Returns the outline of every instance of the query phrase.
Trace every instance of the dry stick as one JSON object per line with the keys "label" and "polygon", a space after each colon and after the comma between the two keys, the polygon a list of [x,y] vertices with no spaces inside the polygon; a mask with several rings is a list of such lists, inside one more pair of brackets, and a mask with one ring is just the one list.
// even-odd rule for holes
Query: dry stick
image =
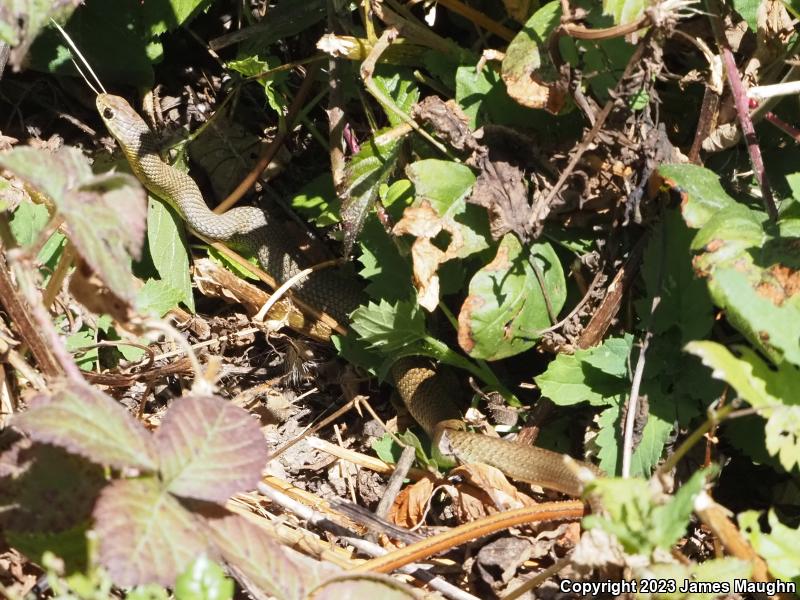
{"label": "dry stick", "polygon": [[[582,156],[604,124],[616,101],[612,98],[606,103],[598,116],[594,125],[589,132],[583,139],[569,163],[549,193],[543,205],[549,207],[556,196],[560,191],[567,179],[572,173]],[[643,53],[651,34],[649,31],[647,37],[638,44],[627,65],[616,87],[617,87],[630,75],[634,68],[638,66]],[[538,215],[534,213],[529,221],[528,226],[532,228]]]}
{"label": "dry stick", "polygon": [[262,322],[271,309],[288,291],[298,283],[306,278],[312,273],[341,263],[340,259],[333,259],[316,264],[297,273],[288,279],[279,287],[278,287],[253,318],[253,321]]}
{"label": "dry stick", "polygon": [[286,116],[286,129],[278,131],[277,135],[265,149],[256,164],[250,172],[234,190],[214,209],[215,213],[220,214],[232,207],[255,183],[277,154],[279,149],[285,140],[294,123],[295,119],[311,89],[319,66],[315,64],[309,68],[303,81],[297,93],[290,106]]}
{"label": "dry stick", "polygon": [[382,557],[368,561],[357,567],[356,571],[387,573],[413,562],[424,559],[467,542],[511,527],[538,522],[548,522],[578,519],[584,516],[586,510],[583,502],[579,500],[544,503],[499,513],[470,522],[392,552]]}
{"label": "dry stick", "polygon": [[[428,572],[429,566],[416,564],[412,564],[398,569],[402,573],[412,576],[426,583],[433,589],[440,592],[444,596],[453,600],[477,600],[479,599],[443,579]],[[343,536],[342,541],[352,546],[359,551],[373,557],[378,557],[386,554],[390,551],[372,542],[363,539]]]}
{"label": "dry stick", "polygon": [[406,446],[396,464],[396,467],[388,482],[383,494],[375,511],[375,515],[380,518],[385,519],[388,517],[389,511],[399,493],[404,480],[407,476],[416,456],[416,450],[411,446]]}
{"label": "dry stick", "polygon": [[531,590],[539,586],[551,577],[555,575],[571,563],[571,559],[569,556],[559,560],[530,579],[515,588],[507,594],[501,597],[501,600],[515,600]]}
{"label": "dry stick", "polygon": [[660,254],[658,267],[656,291],[652,300],[648,316],[648,322],[635,369],[630,392],[624,427],[622,465],[622,478],[630,477],[630,472],[633,449],[633,434],[638,408],[639,396],[646,360],[646,353],[653,335],[653,317],[661,300],[661,292],[663,281],[664,264],[666,255],[666,237],[662,231]]}
{"label": "dry stick", "polygon": [[296,444],[309,436],[314,434],[331,423],[335,421],[340,417],[352,409],[358,401],[358,396],[349,401],[343,406],[337,410],[332,414],[287,442],[281,446],[268,456],[267,463],[277,458]]}
{"label": "dry stick", "polygon": [[[311,524],[325,529],[338,536],[349,540],[360,539],[359,548],[362,552],[375,556],[381,556],[384,551],[380,546],[362,540],[357,534],[334,522],[321,513],[295,500],[286,494],[274,488],[263,483],[259,483],[257,487],[259,492],[274,502]],[[424,581],[433,589],[454,600],[473,600],[472,596],[466,595],[459,589],[443,580],[428,573],[415,566],[410,565],[411,575]]]}
{"label": "dry stick", "polygon": [[693,509],[702,522],[711,529],[729,553],[736,557],[750,562],[753,567],[752,577],[757,581],[769,581],[769,574],[767,566],[763,559],[757,554],[749,543],[745,540],[737,526],[727,517],[727,510],[715,502],[705,491],[701,491],[695,499]]}
{"label": "dry stick", "polygon": [[63,374],[51,351],[50,345],[45,339],[42,330],[37,327],[26,303],[20,295],[9,274],[9,267],[4,254],[0,251],[0,302],[8,315],[22,341],[30,350],[39,367],[46,377],[51,378]]}

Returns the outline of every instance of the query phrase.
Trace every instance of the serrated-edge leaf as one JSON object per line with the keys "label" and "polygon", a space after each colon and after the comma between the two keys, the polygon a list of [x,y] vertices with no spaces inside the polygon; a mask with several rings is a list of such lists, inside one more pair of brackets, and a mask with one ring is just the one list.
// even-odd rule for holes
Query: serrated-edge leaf
{"label": "serrated-edge leaf", "polygon": [[238,515],[229,513],[221,518],[209,519],[205,522],[205,529],[209,537],[215,544],[224,560],[235,575],[251,583],[268,594],[280,599],[292,600],[306,597],[307,592],[327,577],[338,571],[326,564],[314,561],[300,554],[280,545],[254,521],[244,515]]}
{"label": "serrated-edge leaf", "polygon": [[351,318],[351,326],[368,345],[368,348],[379,350],[383,353],[390,353],[423,339],[426,335],[424,315],[415,303],[404,301],[399,301],[393,304],[382,299],[378,305],[371,301],[366,305],[360,306],[353,314]]}
{"label": "serrated-edge leaf", "polygon": [[27,411],[19,414],[14,418],[14,424],[38,441],[55,444],[100,464],[121,468],[136,468],[152,471],[157,468],[156,450],[150,435],[144,427],[137,421],[116,401],[109,396],[87,384],[66,383],[58,387],[52,395],[40,394],[32,400]]}
{"label": "serrated-edge leaf", "polygon": [[[712,369],[712,377],[724,381],[732,386],[737,392],[739,396],[756,408],[761,409],[784,405],[781,400],[770,395],[766,389],[766,382],[754,374],[752,363],[735,357],[726,347],[718,343],[710,341],[694,341],[686,345],[685,349],[700,358],[704,365]],[[756,356],[752,354],[751,359],[761,361]]]}
{"label": "serrated-edge leaf", "polygon": [[173,401],[155,436],[160,463],[160,472],[168,490],[178,496],[221,503],[237,492],[253,489],[258,482],[268,454],[265,440],[255,419],[243,409],[217,397],[207,396],[186,396]]}
{"label": "serrated-edge leaf", "polygon": [[98,560],[109,572],[117,585],[130,586],[153,583],[172,587],[177,577],[198,556],[203,553],[215,558],[217,554],[209,542],[198,518],[186,509],[153,478],[114,481],[104,489],[94,509],[95,527],[99,542]]}

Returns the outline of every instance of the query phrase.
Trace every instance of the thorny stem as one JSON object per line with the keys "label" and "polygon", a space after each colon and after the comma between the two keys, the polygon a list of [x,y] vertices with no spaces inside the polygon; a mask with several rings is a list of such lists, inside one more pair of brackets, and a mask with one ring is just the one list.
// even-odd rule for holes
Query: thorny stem
{"label": "thorny stem", "polygon": [[741,130],[746,142],[749,156],[761,191],[762,201],[771,221],[776,221],[778,213],[766,175],[763,161],[750,112],[749,101],[740,76],[732,51],[723,31],[721,22],[722,4],[719,0],[707,0],[707,6],[710,17],[710,22],[714,37],[720,52],[727,79],[730,86]]}

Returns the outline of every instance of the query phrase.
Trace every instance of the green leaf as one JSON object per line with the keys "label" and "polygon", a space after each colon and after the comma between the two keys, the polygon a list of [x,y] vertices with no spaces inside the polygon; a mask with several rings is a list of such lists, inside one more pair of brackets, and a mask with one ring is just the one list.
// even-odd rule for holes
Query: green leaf
{"label": "green leaf", "polygon": [[62,24],[78,6],[78,2],[53,2],[49,0],[4,0],[0,5],[0,43],[4,42],[13,48],[9,58],[9,63],[17,68],[22,67],[27,54],[30,47],[43,28],[47,26],[51,17]]}
{"label": "green leaf", "polygon": [[219,398],[210,396],[186,396],[173,401],[154,437],[160,463],[159,470],[166,489],[177,496],[222,503],[235,493],[254,489],[267,459],[267,447],[258,424],[247,411]]}
{"label": "green leaf", "polygon": [[206,552],[209,544],[198,518],[182,506],[176,498],[163,489],[159,481],[154,477],[113,481],[104,489],[94,509],[95,529],[98,541],[98,561],[111,575],[116,585],[131,586],[149,583],[158,583],[165,586],[173,586],[177,576],[187,568],[196,557]]}
{"label": "green leaf", "polygon": [[541,390],[543,395],[559,405],[566,406],[585,401],[595,405],[614,405],[619,403],[621,395],[629,389],[630,385],[627,375],[628,356],[632,342],[632,335],[624,338],[608,338],[602,345],[584,350],[578,350],[574,355],[558,354],[542,375],[536,377],[535,381]]}
{"label": "green leaf", "polygon": [[[728,319],[755,345],[763,349],[775,363],[779,363],[782,358],[800,366],[800,295],[788,296],[784,302],[759,293],[746,275],[733,268],[719,268],[714,271],[710,291],[715,303],[727,311]],[[756,281],[755,286],[761,286]]]}
{"label": "green leaf", "polygon": [[[195,16],[203,9],[211,4],[211,0],[168,0],[143,3],[139,0],[116,0],[112,3],[101,0],[89,0],[75,12],[65,27],[103,82],[113,81],[148,87],[153,85],[153,72],[151,64],[161,59],[163,50],[158,38],[164,32],[173,30]],[[31,64],[35,69],[71,75],[77,75],[70,61],[70,55],[65,42],[57,32],[51,29],[41,36],[31,51]]]}
{"label": "green leaf", "polygon": [[761,3],[760,0],[732,0],[733,7],[742,17],[747,23],[749,28],[752,32],[758,32],[757,12]]}
{"label": "green leaf", "polygon": [[56,387],[52,395],[40,394],[31,401],[28,410],[15,416],[14,423],[36,440],[61,446],[99,464],[122,468],[135,468],[152,471],[157,467],[156,451],[149,433],[115,400],[87,384],[64,383]]}
{"label": "green leaf", "polygon": [[614,25],[633,23],[637,21],[644,13],[645,8],[650,7],[649,3],[644,0],[603,0],[603,14],[610,15],[613,19]]}
{"label": "green leaf", "polygon": [[[238,263],[232,260],[226,255],[209,245],[207,248],[209,259],[219,265],[232,272],[242,279],[259,280],[252,272]],[[254,256],[248,259],[251,264],[258,267],[258,261]]]}
{"label": "green leaf", "polygon": [[371,302],[356,309],[351,318],[351,326],[367,344],[368,348],[379,350],[384,354],[391,354],[425,338],[426,334],[424,314],[415,303],[404,301],[393,303],[382,300],[377,304]]}
{"label": "green leaf", "polygon": [[138,292],[136,300],[136,310],[141,313],[146,314],[150,314],[160,317],[164,316],[169,310],[175,307],[183,299],[184,294],[170,285],[166,281],[150,279],[144,285]]}
{"label": "green leaf", "polygon": [[[670,397],[658,397],[652,393],[648,396],[650,404],[650,412],[640,440],[631,457],[631,476],[649,477],[655,467],[661,459],[666,444],[673,430],[675,407]],[[669,414],[661,415],[655,410],[659,402],[665,406],[659,407]]]}
{"label": "green leaf", "polygon": [[26,247],[30,246],[37,241],[38,236],[50,220],[50,216],[49,212],[44,204],[34,204],[33,202],[22,201],[13,213],[11,217],[9,225],[12,233],[17,242],[21,246]]}
{"label": "green leaf", "polygon": [[176,600],[229,600],[233,597],[234,589],[234,581],[226,576],[224,570],[205,555],[201,555],[191,563],[187,569],[177,578],[174,591]]}
{"label": "green leaf", "polygon": [[371,446],[379,458],[385,462],[392,464],[394,464],[398,461],[403,449],[388,432],[382,436],[374,440]]}
{"label": "green leaf", "polygon": [[800,465],[800,406],[785,406],[772,411],[765,426],[766,444],[768,451],[779,458],[781,464],[787,471],[791,471],[795,465]]}
{"label": "green leaf", "polygon": [[648,322],[653,297],[661,296],[649,325],[654,334],[662,334],[675,325],[681,330],[681,345],[691,340],[706,337],[713,323],[713,308],[705,282],[697,277],[692,266],[690,247],[694,233],[686,227],[678,212],[673,210],[667,212],[664,218],[654,229],[643,256],[642,273],[648,295],[636,303],[637,311],[644,322]]}
{"label": "green leaf", "polygon": [[488,222],[485,211],[478,206],[467,204],[466,199],[477,179],[471,170],[462,164],[444,160],[427,159],[415,162],[407,167],[406,172],[413,185],[416,198],[427,200],[441,219],[454,223],[461,240],[454,251],[454,256],[464,258],[489,247],[490,236]]}
{"label": "green leaf", "polygon": [[326,227],[339,222],[339,213],[341,205],[334,188],[332,176],[326,172],[313,179],[302,188],[291,200],[291,204],[294,209],[319,227]]}
{"label": "green leaf", "polygon": [[184,302],[191,312],[195,311],[189,264],[189,252],[183,224],[178,214],[168,204],[150,196],[149,203],[147,225],[148,230],[147,235],[149,250],[155,267],[161,279],[165,284],[181,293],[180,301]]}
{"label": "green leaf", "polygon": [[653,543],[658,547],[666,549],[670,548],[681,536],[685,535],[693,510],[694,499],[706,483],[706,470],[697,470],[688,481],[683,484],[667,503],[653,508],[651,517],[652,521],[651,533]]}
{"label": "green leaf", "polygon": [[710,170],[692,164],[665,164],[658,168],[659,174],[666,179],[668,184],[676,188],[682,197],[681,210],[685,221],[690,228],[701,228],[714,214],[736,202],[729,196],[721,186],[718,176]]}
{"label": "green leaf", "polygon": [[713,273],[713,269],[723,266],[730,266],[743,270],[746,264],[749,270],[753,270],[753,259],[747,250],[763,248],[767,240],[762,224],[766,217],[763,213],[758,213],[738,203],[722,209],[711,217],[699,231],[692,242],[691,249],[704,251],[694,261],[694,268],[701,273]]}
{"label": "green leaf", "polygon": [[[88,347],[96,344],[95,332],[87,328],[88,329],[82,329],[68,336],[65,341],[67,351],[76,353],[73,357],[77,366],[83,370],[92,370],[96,367],[99,356],[99,352],[97,347],[89,348]],[[87,348],[83,350],[80,349]]]}
{"label": "green leaf", "polygon": [[561,5],[557,0],[543,5],[524,25],[507,47],[502,63],[502,77],[509,95],[522,105],[532,108],[545,108],[555,115],[562,109],[566,100],[566,90],[561,82],[559,72],[550,59],[547,42],[551,34],[559,24],[561,15]]}
{"label": "green leaf", "polygon": [[[409,116],[413,106],[417,103],[420,94],[412,73],[407,69],[401,69],[387,65],[380,65],[373,77],[373,82],[382,93],[394,100],[395,106],[402,112]],[[401,125],[404,121],[392,109],[384,110],[391,126]]]}
{"label": "green leaf", "polygon": [[360,151],[351,159],[345,170],[343,185],[338,195],[342,198],[341,218],[344,225],[345,241],[345,253],[349,254],[377,197],[380,186],[386,182],[395,169],[401,144],[408,132],[406,125],[378,131],[362,144]]}
{"label": "green leaf", "polygon": [[800,528],[792,529],[780,522],[774,510],[768,512],[769,534],[762,531],[759,525],[760,512],[754,511],[748,511],[738,514],[739,527],[747,536],[756,553],[766,560],[771,574],[778,579],[785,581],[792,581],[800,587],[800,553],[796,552],[800,544]]}
{"label": "green leaf", "polygon": [[412,285],[412,271],[408,260],[401,255],[393,238],[387,232],[376,216],[373,215],[367,218],[359,240],[361,253],[357,260],[364,266],[359,272],[361,276],[369,281],[366,290],[371,298],[390,302],[401,301],[410,301],[416,297],[416,293]]}
{"label": "green leaf", "polygon": [[608,513],[608,517],[593,514],[583,520],[587,529],[599,527],[616,536],[628,554],[648,555],[656,548],[668,551],[679,538],[685,534],[692,512],[694,498],[701,491],[705,481],[705,471],[698,471],[678,492],[664,503],[659,503],[657,497],[647,480],[636,478],[599,478],[590,483],[590,492],[601,495],[603,505]]}
{"label": "green leaf", "polygon": [[770,368],[755,352],[745,347],[737,347],[737,352],[741,353],[741,358],[737,358],[723,345],[710,341],[697,341],[687,344],[686,351],[698,356],[706,366],[712,369],[712,376],[729,384],[736,390],[737,395],[758,409],[769,409],[782,406],[789,402],[795,403],[800,402],[800,380],[798,376],[798,369],[786,363],[781,363],[777,371]]}
{"label": "green leaf", "polygon": [[[549,243],[533,244],[529,251],[524,249],[515,235],[510,233],[505,235],[501,241],[495,258],[475,274],[469,285],[469,294],[462,306],[458,319],[459,324],[458,337],[461,348],[474,358],[497,360],[518,354],[532,347],[538,338],[538,332],[548,327],[551,323],[545,296],[550,299],[553,317],[559,313],[566,298],[566,285],[560,260]],[[543,290],[530,263],[534,260],[543,276],[545,290]]]}

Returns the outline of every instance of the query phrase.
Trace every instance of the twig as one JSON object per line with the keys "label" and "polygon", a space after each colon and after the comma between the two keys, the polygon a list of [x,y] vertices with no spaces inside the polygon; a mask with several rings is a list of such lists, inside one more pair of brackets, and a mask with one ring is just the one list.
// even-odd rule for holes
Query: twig
{"label": "twig", "polygon": [[499,513],[464,524],[392,552],[382,557],[368,561],[358,567],[357,571],[388,573],[403,566],[453,548],[463,543],[515,526],[537,522],[546,522],[578,519],[585,515],[586,508],[581,500],[569,501],[551,502],[534,505]]}
{"label": "twig", "polygon": [[309,93],[314,82],[315,76],[319,68],[318,64],[313,64],[308,70],[300,87],[288,110],[286,117],[286,128],[278,131],[275,138],[264,150],[256,164],[238,186],[214,209],[215,213],[220,214],[232,207],[255,183],[277,154],[278,150],[284,142],[306,98]]}
{"label": "twig", "polygon": [[7,313],[22,341],[30,350],[39,367],[46,377],[56,377],[62,373],[51,351],[50,345],[45,339],[42,331],[35,323],[27,304],[20,295],[9,274],[9,267],[4,254],[0,251],[0,302]]}
{"label": "twig", "polygon": [[416,456],[416,450],[411,446],[406,446],[396,464],[395,469],[388,482],[383,494],[375,511],[375,515],[382,519],[386,519],[393,504],[401,488],[403,481],[407,476]]}
{"label": "twig", "polygon": [[272,307],[293,287],[298,283],[306,278],[312,273],[341,263],[340,259],[333,259],[315,265],[300,271],[288,279],[279,287],[278,287],[252,319],[257,322],[262,322]]}
{"label": "twig", "polygon": [[[598,115],[595,123],[589,132],[585,135],[564,171],[548,194],[543,204],[546,208],[550,206],[568,178],[572,173],[583,155],[589,147],[603,126],[615,103],[613,96],[604,106]],[[639,65],[651,33],[649,31],[644,40],[639,43],[630,58],[623,73],[615,87],[619,88],[622,83]],[[542,218],[540,214],[533,212],[527,226],[532,230],[536,220]]]}
{"label": "twig", "polygon": [[647,318],[647,325],[634,372],[628,403],[624,428],[622,462],[622,470],[621,474],[623,478],[629,478],[633,449],[633,436],[636,418],[638,412],[639,396],[646,360],[646,354],[653,335],[653,317],[660,303],[666,255],[666,232],[662,220],[661,243],[656,286]]}
{"label": "twig", "polygon": [[[426,583],[433,589],[440,592],[444,596],[453,600],[479,600],[476,597],[451,584],[445,580],[428,572],[429,567],[425,565],[413,564],[399,568],[398,570],[403,573],[414,577]],[[374,557],[384,556],[390,551],[372,542],[360,538],[348,537],[342,537],[342,541],[352,546],[364,554]]]}
{"label": "twig", "polygon": [[439,151],[452,160],[457,160],[442,143],[437,140],[397,106],[393,99],[384,93],[374,82],[373,75],[377,62],[382,54],[400,34],[397,28],[389,27],[382,34],[371,50],[369,56],[361,63],[360,74],[365,86],[372,96],[379,101],[384,108],[394,114]]}
{"label": "twig", "polygon": [[571,559],[569,556],[559,560],[530,579],[515,588],[510,592],[502,597],[501,600],[515,600],[531,590],[539,586],[551,577],[555,575],[571,563]]}
{"label": "twig", "polygon": [[726,77],[730,86],[741,130],[744,135],[751,163],[761,190],[762,201],[771,221],[776,221],[778,213],[766,175],[763,161],[750,112],[749,101],[745,90],[731,49],[724,32],[720,15],[724,13],[720,0],[707,0],[709,19],[716,43],[721,55]]}
{"label": "twig", "polygon": [[155,319],[147,319],[142,322],[144,327],[161,332],[174,341],[183,351],[189,359],[195,376],[192,388],[192,393],[200,395],[210,395],[214,393],[214,387],[213,383],[207,379],[198,359],[193,347],[177,329],[167,322]]}
{"label": "twig", "polygon": [[[259,492],[274,502],[307,522],[331,532],[349,541],[356,540],[362,540],[358,544],[359,550],[371,556],[380,556],[386,552],[378,546],[362,539],[354,532],[332,521],[323,514],[295,500],[286,494],[274,488],[263,483],[259,483],[257,487]],[[464,595],[460,590],[414,565],[408,565],[406,572],[417,578],[420,571],[419,578],[427,583],[430,587],[455,600],[474,600],[472,596]],[[449,593],[458,589],[458,594]]]}

